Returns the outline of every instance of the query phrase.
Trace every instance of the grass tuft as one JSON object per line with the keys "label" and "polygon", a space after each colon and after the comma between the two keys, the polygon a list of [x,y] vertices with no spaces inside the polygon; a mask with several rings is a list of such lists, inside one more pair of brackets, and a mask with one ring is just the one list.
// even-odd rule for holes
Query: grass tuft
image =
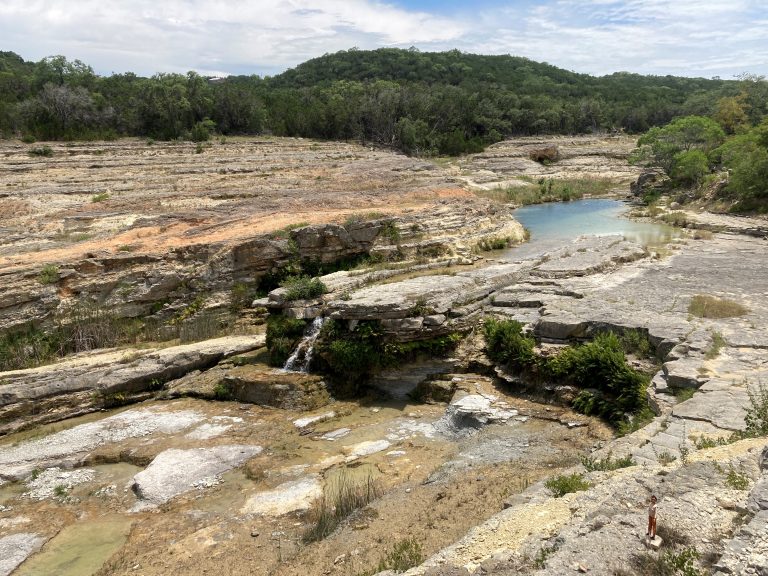
{"label": "grass tuft", "polygon": [[309,543],[322,540],[328,536],[347,518],[360,509],[366,506],[382,494],[381,488],[370,475],[363,483],[355,483],[346,471],[342,470],[335,481],[325,487],[323,496],[317,500],[310,511],[309,516],[310,525],[303,534],[302,539],[305,543]]}
{"label": "grass tuft", "polygon": [[719,298],[709,295],[698,294],[692,297],[688,310],[691,315],[702,318],[718,319],[742,316],[749,313],[749,309],[739,303],[729,299],[723,298]]}

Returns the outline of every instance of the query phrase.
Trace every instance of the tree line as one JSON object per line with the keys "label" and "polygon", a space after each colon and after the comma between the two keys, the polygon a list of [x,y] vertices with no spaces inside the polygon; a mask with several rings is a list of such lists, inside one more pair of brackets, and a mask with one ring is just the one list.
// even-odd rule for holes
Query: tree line
{"label": "tree line", "polygon": [[670,177],[672,186],[688,191],[679,198],[683,200],[697,199],[707,195],[709,200],[727,200],[735,212],[768,211],[768,82],[761,76],[745,75],[740,78],[738,95],[721,97],[708,115],[692,115],[677,118],[665,126],[652,128],[638,139],[638,147],[631,158],[634,162],[660,168]]}
{"label": "tree line", "polygon": [[211,79],[192,72],[185,74],[157,74],[148,78],[129,73],[99,76],[86,63],[56,55],[32,63],[11,52],[0,52],[0,131],[5,137],[20,136],[30,140],[95,139],[136,136],[160,139],[205,139],[212,135],[272,133],[276,135],[349,140],[389,147],[413,155],[456,154],[479,151],[491,143],[514,135],[569,134],[616,130],[640,133],[685,115],[714,115],[724,98],[739,98],[742,92],[739,81],[618,73],[598,78],[518,57],[473,55],[456,51],[423,53],[416,50],[384,49],[365,51],[353,49],[315,58],[272,78],[253,75]]}

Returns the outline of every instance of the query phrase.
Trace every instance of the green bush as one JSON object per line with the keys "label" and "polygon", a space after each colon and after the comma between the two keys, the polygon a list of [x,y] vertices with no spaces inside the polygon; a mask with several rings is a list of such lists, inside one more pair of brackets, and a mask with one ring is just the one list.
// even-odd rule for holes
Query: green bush
{"label": "green bush", "polygon": [[220,382],[216,384],[213,390],[213,395],[214,399],[221,401],[228,401],[233,399],[232,391],[228,385],[224,382]]}
{"label": "green bush", "polygon": [[415,538],[411,537],[399,541],[395,543],[390,551],[379,563],[377,568],[377,572],[382,572],[387,570],[391,570],[397,573],[404,572],[422,563],[424,559],[422,548],[419,542]]}
{"label": "green bush", "polygon": [[760,382],[756,389],[747,388],[750,402],[750,406],[746,409],[745,422],[746,426],[745,435],[751,437],[768,436],[768,389]]}
{"label": "green bush", "polygon": [[215,131],[216,123],[207,118],[202,121],[196,123],[192,128],[190,135],[190,139],[194,142],[201,143],[209,140],[214,129]]}
{"label": "green bush", "polygon": [[674,158],[674,169],[671,176],[677,181],[683,184],[690,185],[697,185],[710,170],[707,155],[700,150],[689,150],[678,153]]}
{"label": "green bush", "polygon": [[58,267],[52,264],[46,264],[41,270],[37,278],[39,283],[44,284],[52,284],[58,282],[59,274]]}
{"label": "green bush", "polygon": [[[577,346],[567,346],[554,356],[537,356],[534,351],[535,341],[533,337],[523,334],[521,324],[515,321],[487,318],[484,323],[487,355],[493,360],[526,372],[526,376],[533,381],[544,379],[573,385],[582,389],[573,402],[573,407],[584,414],[599,416],[617,426],[627,426],[627,414],[640,414],[647,410],[645,391],[648,384],[648,376],[634,370],[627,363],[622,342],[614,333],[600,333],[590,342]],[[637,341],[635,345],[645,350]]]}
{"label": "green bush", "polygon": [[582,456],[581,459],[582,464],[588,472],[597,471],[611,471],[636,465],[631,454],[621,458],[614,459],[609,455],[605,458],[601,459],[597,459],[587,456]]}
{"label": "green bush", "polygon": [[266,341],[266,345],[269,352],[269,363],[273,366],[283,366],[306,329],[306,323],[304,320],[289,318],[282,315],[270,315],[267,321]]}
{"label": "green bush", "polygon": [[327,292],[327,287],[317,278],[311,278],[308,276],[293,276],[287,278],[279,284],[286,289],[285,299],[289,301],[315,298]]}
{"label": "green bush", "polygon": [[315,355],[319,370],[332,376],[338,384],[343,383],[347,392],[355,392],[358,385],[364,383],[377,369],[398,365],[424,354],[435,356],[443,355],[456,346],[462,337],[458,332],[434,338],[409,342],[388,342],[378,321],[360,321],[354,330],[347,330],[344,323],[328,319],[323,326],[315,346]]}
{"label": "green bush", "polygon": [[29,156],[42,157],[52,157],[54,153],[53,149],[50,146],[46,145],[44,146],[31,148],[28,152]]}
{"label": "green bush", "polygon": [[614,423],[620,422],[624,417],[624,413],[633,413],[639,411],[646,406],[645,390],[649,381],[646,376],[634,370],[627,364],[621,343],[616,335],[609,333],[600,333],[590,342],[577,347],[567,347],[547,362],[546,370],[552,379],[566,381],[581,388],[597,390],[600,394],[590,393],[585,390],[577,397],[574,407],[586,414],[598,415]]}
{"label": "green bush", "polygon": [[548,479],[544,484],[546,488],[550,490],[552,494],[555,498],[559,498],[569,493],[586,490],[591,487],[591,484],[585,480],[581,474],[575,473],[568,475],[561,475]]}
{"label": "green bush", "polygon": [[522,324],[513,320],[498,320],[490,317],[485,319],[483,326],[488,356],[494,361],[507,364],[518,369],[523,369],[533,364],[536,359],[534,352],[535,342],[534,337],[522,334]]}
{"label": "green bush", "polygon": [[748,489],[750,481],[748,476],[744,474],[738,472],[732,468],[730,468],[725,481],[728,486],[734,489],[743,491]]}

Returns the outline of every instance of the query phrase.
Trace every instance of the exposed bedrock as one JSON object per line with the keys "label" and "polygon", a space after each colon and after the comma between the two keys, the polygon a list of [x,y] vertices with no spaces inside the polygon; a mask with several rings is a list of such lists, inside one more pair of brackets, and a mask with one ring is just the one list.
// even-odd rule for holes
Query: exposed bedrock
{"label": "exposed bedrock", "polygon": [[[538,260],[494,263],[486,267],[448,274],[435,274],[348,290],[339,298],[338,289],[318,300],[307,302],[285,302],[282,289],[272,292],[266,304],[272,308],[286,310],[288,315],[305,318],[324,315],[334,319],[348,321],[351,329],[361,320],[378,320],[385,334],[393,340],[404,341],[426,339],[472,328],[483,314],[498,307],[510,311],[519,307],[532,311],[531,305],[541,306],[543,296],[571,299],[581,296],[566,286],[557,285],[551,278],[565,279],[606,273],[625,264],[648,256],[646,250],[618,236],[601,237],[583,237],[576,239],[568,249],[558,250]],[[332,288],[336,283],[346,287],[344,280],[350,273],[340,273],[327,277]],[[567,333],[560,336],[565,339],[580,335]]]}
{"label": "exposed bedrock", "polygon": [[162,388],[165,383],[193,371],[209,369],[223,359],[261,347],[264,343],[264,335],[256,336],[232,336],[162,349],[125,350],[83,354],[56,364],[30,369],[0,373],[0,435],[48,422],[52,422],[98,410],[111,403],[141,399],[145,395]]}
{"label": "exposed bedrock", "polygon": [[499,239],[515,243],[523,240],[523,229],[512,217],[508,209],[479,199],[440,201],[422,210],[402,213],[396,216],[373,215],[341,224],[332,223],[309,225],[290,230],[254,234],[252,239],[203,243],[177,247],[161,254],[113,253],[106,251],[89,252],[79,260],[51,261],[48,275],[41,277],[41,265],[18,266],[0,270],[0,282],[5,288],[0,295],[0,330],[15,330],[29,324],[52,324],[56,316],[64,316],[74,302],[95,303],[122,317],[145,317],[156,314],[165,320],[179,313],[199,295],[204,294],[206,308],[228,305],[234,284],[257,285],[260,278],[301,262],[330,263],[371,254],[387,258],[467,257],[478,243]]}

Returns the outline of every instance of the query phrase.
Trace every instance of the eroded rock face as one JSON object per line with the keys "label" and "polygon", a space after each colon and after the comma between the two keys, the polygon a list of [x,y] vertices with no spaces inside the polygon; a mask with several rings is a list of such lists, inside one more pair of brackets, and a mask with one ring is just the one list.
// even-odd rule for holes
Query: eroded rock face
{"label": "eroded rock face", "polygon": [[118,394],[126,400],[132,398],[142,399],[142,394],[158,389],[167,381],[196,370],[209,368],[225,358],[256,349],[264,345],[264,335],[252,336],[232,336],[157,350],[116,351],[90,354],[38,368],[0,373],[0,435],[47,422],[51,422],[101,409],[108,400]]}
{"label": "eroded rock face", "polygon": [[147,468],[134,477],[133,489],[140,500],[134,510],[136,511],[154,507],[167,501],[174,497],[194,489],[202,489],[217,484],[220,474],[239,466],[262,451],[261,446],[226,445],[209,448],[203,448],[184,450],[170,449],[160,453]]}
{"label": "eroded rock face", "polygon": [[643,170],[636,180],[630,184],[630,191],[635,196],[641,197],[650,194],[660,194],[671,187],[671,180],[664,170],[657,168],[649,168]]}

